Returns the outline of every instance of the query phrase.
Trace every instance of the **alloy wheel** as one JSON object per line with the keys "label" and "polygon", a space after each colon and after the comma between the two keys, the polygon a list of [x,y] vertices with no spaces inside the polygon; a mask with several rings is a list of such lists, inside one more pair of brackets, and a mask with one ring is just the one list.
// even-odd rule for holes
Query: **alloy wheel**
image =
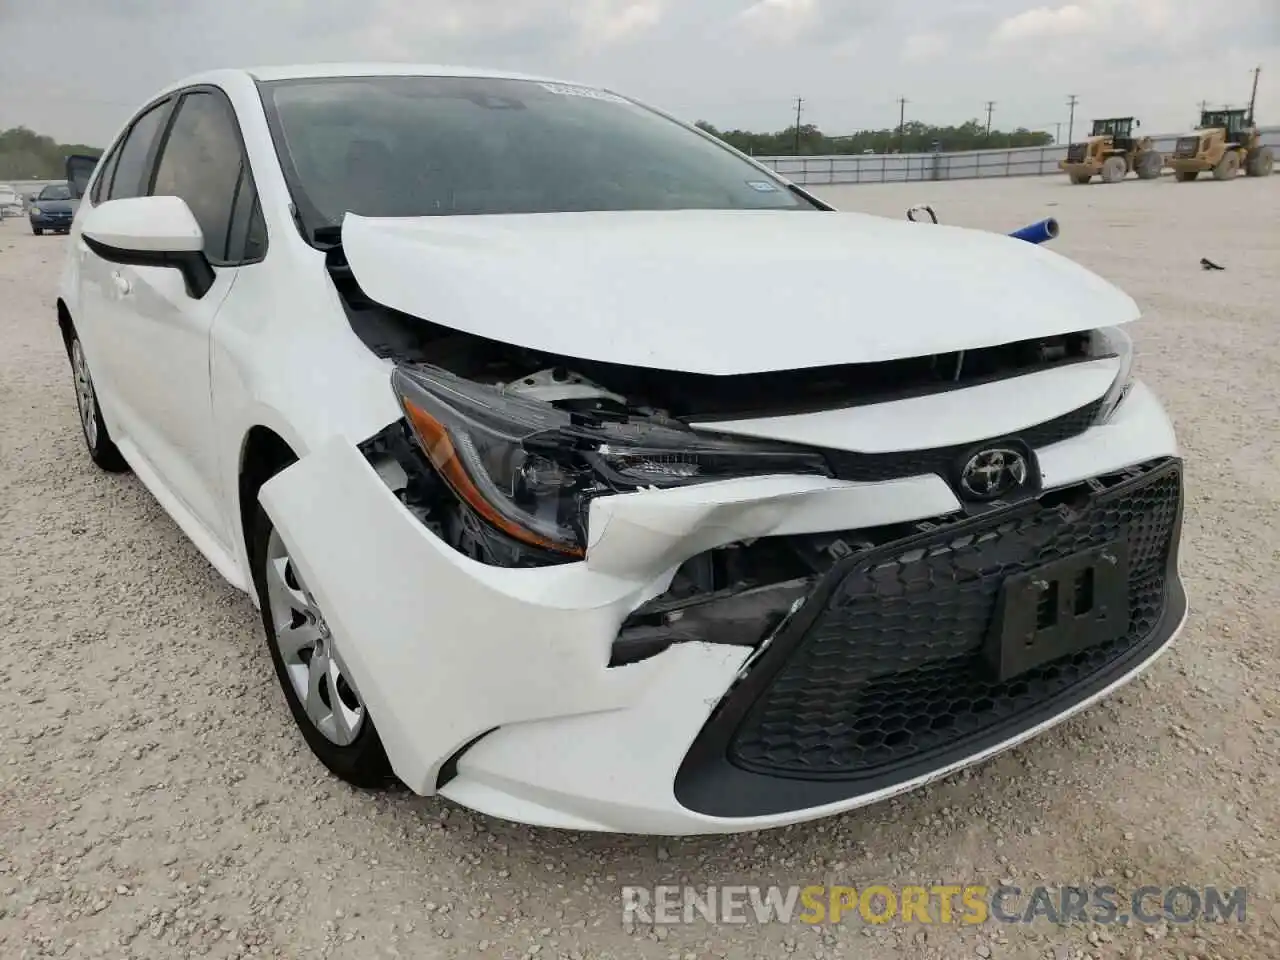
{"label": "alloy wheel", "polygon": [[96,397],[92,380],[80,341],[77,337],[72,342],[72,363],[75,382],[77,405],[85,436],[90,450],[96,449],[98,442],[97,411]]}
{"label": "alloy wheel", "polygon": [[309,721],[330,742],[339,746],[349,746],[360,734],[366,719],[366,710],[340,659],[327,624],[312,595],[303,582],[278,532],[272,529],[268,542],[265,575],[270,615],[277,647],[291,686]]}

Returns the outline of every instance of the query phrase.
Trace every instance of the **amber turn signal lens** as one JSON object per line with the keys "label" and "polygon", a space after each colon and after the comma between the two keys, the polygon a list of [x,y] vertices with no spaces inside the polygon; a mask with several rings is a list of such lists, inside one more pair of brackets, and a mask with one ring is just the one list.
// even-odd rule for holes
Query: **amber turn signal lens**
{"label": "amber turn signal lens", "polygon": [[433,465],[458,496],[488,522],[510,536],[524,543],[575,557],[585,557],[585,551],[578,547],[559,543],[527,529],[513,522],[484,497],[464,468],[445,427],[436,419],[409,400],[404,398],[403,405],[411,425],[424,451]]}

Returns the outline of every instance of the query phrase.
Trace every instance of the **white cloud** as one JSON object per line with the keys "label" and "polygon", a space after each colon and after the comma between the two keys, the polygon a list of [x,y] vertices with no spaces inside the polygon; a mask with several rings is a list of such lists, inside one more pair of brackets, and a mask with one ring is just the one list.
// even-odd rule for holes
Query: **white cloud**
{"label": "white cloud", "polygon": [[997,41],[1018,42],[1049,37],[1095,32],[1101,25],[1100,11],[1097,4],[1087,6],[1069,4],[1058,8],[1040,7],[1025,11],[1002,21],[996,28],[994,36]]}
{"label": "white cloud", "polygon": [[799,39],[818,23],[819,16],[819,0],[759,0],[738,16],[738,23],[748,35],[758,40],[776,43],[789,43]]}
{"label": "white cloud", "polygon": [[467,47],[491,43],[500,48],[512,39],[527,39],[545,54],[557,48],[587,52],[636,38],[657,25],[663,17],[666,0],[579,0],[571,5],[555,0],[467,0],[461,3],[450,0],[381,0],[365,18],[367,25],[362,32],[362,41],[378,56],[399,59],[420,59],[417,53],[425,39],[436,43],[448,39],[467,42]]}
{"label": "white cloud", "polygon": [[1006,17],[995,26],[991,38],[996,45],[1011,46],[1037,41],[1070,45],[1085,39],[1097,44],[1102,51],[1139,47],[1155,48],[1168,54],[1200,44],[1209,35],[1229,37],[1238,29],[1262,26],[1270,19],[1274,33],[1280,23],[1280,7],[1276,6],[1277,0],[1232,0],[1219,4],[1189,0],[1074,0],[1057,6],[1040,5]]}
{"label": "white cloud", "polygon": [[934,59],[946,52],[950,45],[948,40],[945,36],[935,33],[916,33],[908,36],[903,47],[903,58],[909,62],[926,62]]}
{"label": "white cloud", "polygon": [[578,4],[573,15],[579,29],[579,40],[589,45],[612,44],[637,37],[658,25],[664,13],[664,4],[659,0],[635,0],[619,2],[615,0],[591,0],[591,2]]}

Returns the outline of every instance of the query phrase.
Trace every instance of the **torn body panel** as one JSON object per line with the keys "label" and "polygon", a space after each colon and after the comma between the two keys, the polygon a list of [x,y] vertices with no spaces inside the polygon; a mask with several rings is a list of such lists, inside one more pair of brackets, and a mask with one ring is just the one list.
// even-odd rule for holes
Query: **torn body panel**
{"label": "torn body panel", "polygon": [[[374,717],[396,774],[418,793],[433,793],[440,767],[460,747],[493,728],[545,719],[623,709],[633,704],[675,662],[665,654],[622,666],[610,666],[618,633],[631,613],[670,585],[675,570],[656,570],[650,553],[638,550],[635,563],[601,572],[582,562],[531,569],[508,569],[476,563],[452,549],[412,515],[363,456],[340,439],[304,457],[264,486],[260,498],[323,609],[345,662]],[[675,502],[665,522],[666,557],[674,568],[695,553],[754,535],[746,493],[733,494],[731,481],[725,496],[742,504],[743,513],[727,512],[714,527],[703,528]],[[797,525],[846,529],[850,515],[842,503],[800,485],[782,511],[800,518]],[[618,532],[601,540],[625,537],[655,515],[648,503],[618,496]],[[903,521],[917,516],[923,505],[903,496],[897,507]],[[761,495],[762,511],[778,510]],[[628,518],[625,502],[639,514]]]}
{"label": "torn body panel", "polygon": [[645,588],[643,584],[582,569],[580,565],[514,570],[481,565],[452,549],[414,518],[353,446],[339,439],[311,453],[265,484],[260,499],[325,612],[334,636],[375,721],[396,774],[417,793],[433,793],[439,766],[462,745],[492,727],[546,717],[615,709],[633,701],[654,665],[644,664],[616,672],[605,669],[616,628]]}

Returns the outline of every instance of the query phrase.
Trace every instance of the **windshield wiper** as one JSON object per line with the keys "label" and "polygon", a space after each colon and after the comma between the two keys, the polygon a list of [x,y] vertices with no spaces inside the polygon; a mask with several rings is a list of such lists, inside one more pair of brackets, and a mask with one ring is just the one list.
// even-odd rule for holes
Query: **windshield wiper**
{"label": "windshield wiper", "polygon": [[834,212],[834,208],[825,203],[815,196],[805,191],[801,188],[793,183],[787,182],[786,185],[789,191],[794,195],[824,211]]}

